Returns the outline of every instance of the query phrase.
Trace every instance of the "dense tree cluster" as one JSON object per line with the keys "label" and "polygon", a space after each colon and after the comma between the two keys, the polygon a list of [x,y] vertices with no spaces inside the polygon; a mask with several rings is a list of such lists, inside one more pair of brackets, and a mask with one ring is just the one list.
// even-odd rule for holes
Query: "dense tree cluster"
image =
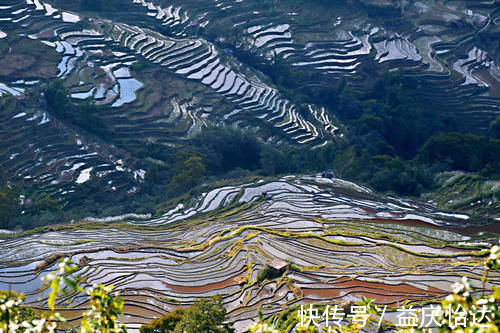
{"label": "dense tree cluster", "polygon": [[168,313],[167,314],[155,319],[149,323],[141,326],[140,333],[147,333],[168,332],[174,332],[176,326],[183,318],[185,314],[186,310],[181,308]]}
{"label": "dense tree cluster", "polygon": [[173,174],[170,186],[176,193],[181,193],[187,189],[189,189],[199,184],[206,170],[204,163],[203,165],[202,157],[196,150],[179,150],[176,155],[176,160],[173,171]]}
{"label": "dense tree cluster", "polygon": [[240,168],[250,170],[256,170],[260,168],[260,164],[259,159],[262,146],[260,142],[253,136],[242,132],[233,128],[212,128],[202,132],[192,140],[191,145],[200,150],[204,156],[204,159],[209,171],[213,174],[223,174],[236,168]]}
{"label": "dense tree cluster", "polygon": [[441,133],[431,137],[425,144],[420,151],[418,156],[420,160],[426,163],[431,164],[437,161],[443,161],[448,169],[476,172],[487,169],[493,172],[499,172],[500,168],[500,140],[477,136],[469,134],[451,133]]}
{"label": "dense tree cluster", "polygon": [[[434,173],[447,170],[459,170],[473,172],[481,171],[484,176],[499,176],[500,142],[488,137],[456,132],[457,128],[452,118],[418,104],[415,100],[414,93],[419,87],[420,83],[413,78],[387,73],[376,80],[370,92],[359,97],[346,85],[339,94],[339,102],[336,108],[338,115],[347,123],[349,130],[349,144],[337,154],[335,164],[340,174],[347,178],[368,183],[379,191],[390,191],[406,195],[419,195],[424,189],[432,188]],[[495,124],[493,123],[489,132],[494,133]]]}
{"label": "dense tree cluster", "polygon": [[113,133],[99,120],[98,113],[103,110],[97,106],[92,102],[86,101],[79,103],[72,103],[69,90],[59,78],[49,83],[44,93],[48,109],[57,115],[59,119],[70,122],[81,127],[89,132],[97,135],[105,139],[110,139]]}
{"label": "dense tree cluster", "polygon": [[123,4],[124,3],[119,0],[80,0],[80,6],[81,10],[97,12],[106,11],[110,11],[123,9]]}
{"label": "dense tree cluster", "polygon": [[13,218],[19,214],[18,204],[19,202],[19,194],[16,188],[10,185],[4,184],[0,186],[0,229],[10,229],[14,227]]}
{"label": "dense tree cluster", "polygon": [[172,332],[179,333],[197,333],[201,332],[214,333],[229,333],[235,330],[229,325],[224,323],[226,320],[226,310],[224,307],[221,296],[218,295],[210,298],[196,300],[193,305],[186,309],[178,309],[152,321],[148,324],[143,325],[140,329],[140,333]]}

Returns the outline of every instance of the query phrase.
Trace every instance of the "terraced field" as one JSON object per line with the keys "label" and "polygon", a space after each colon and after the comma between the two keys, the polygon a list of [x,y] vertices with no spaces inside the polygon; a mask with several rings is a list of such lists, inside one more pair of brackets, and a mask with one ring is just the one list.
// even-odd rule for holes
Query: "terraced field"
{"label": "terraced field", "polygon": [[[380,304],[396,305],[405,300],[419,301],[439,298],[450,292],[450,284],[464,274],[479,286],[482,273],[481,256],[490,243],[498,241],[497,224],[489,225],[465,215],[456,215],[439,212],[430,204],[378,196],[363,187],[337,179],[329,180],[319,177],[290,177],[272,181],[261,180],[251,183],[213,189],[196,198],[187,206],[180,204],[158,219],[148,220],[129,219],[119,224],[93,223],[24,236],[1,239],[0,289],[10,288],[26,293],[28,303],[43,307],[40,277],[54,269],[58,256],[70,256],[79,266],[78,274],[86,287],[95,283],[114,284],[126,300],[124,321],[133,328],[176,308],[188,305],[198,298],[218,294],[222,295],[230,317],[240,331],[256,318],[258,308],[268,316],[301,302],[322,302],[335,303],[358,300],[362,296],[373,298]],[[258,273],[277,258],[289,264],[281,277],[257,282]],[[86,298],[68,296],[60,299],[60,305],[71,299],[70,309],[63,310],[66,316],[75,319],[85,305]],[[499,283],[500,276],[492,275],[492,283]]]}
{"label": "terraced field", "polygon": [[[281,64],[303,74],[303,88],[346,82],[361,94],[377,72],[397,72],[416,81],[415,98],[428,108],[454,116],[462,129],[481,135],[500,113],[500,52],[481,40],[499,34],[500,21],[497,1],[415,1],[399,9],[404,21],[388,14],[383,20],[371,17],[366,6],[355,11],[344,5],[332,6],[327,13],[298,1],[200,0],[123,0],[123,11],[98,14],[80,9],[78,1],[4,0],[0,6],[0,96],[12,95],[23,109],[11,108],[0,114],[0,164],[9,181],[34,189],[37,194],[67,201],[98,189],[118,198],[137,192],[146,173],[126,149],[139,149],[149,142],[177,148],[208,126],[237,126],[254,133],[259,140],[278,146],[284,142],[313,149],[341,139],[346,132],[331,110],[319,105],[295,103],[248,60],[271,66]],[[159,216],[130,215],[48,228],[25,234],[0,234],[0,288],[25,292],[29,305],[46,308],[40,277],[53,270],[59,257],[70,256],[79,266],[78,274],[86,287],[96,283],[114,284],[126,300],[124,321],[133,329],[171,310],[191,304],[196,299],[220,293],[237,330],[242,332],[261,310],[266,317],[303,302],[347,303],[365,296],[392,307],[404,301],[430,301],[450,293],[450,284],[464,274],[480,286],[482,256],[490,245],[498,241],[498,217],[497,182],[487,182],[473,190],[474,177],[451,177],[440,206],[461,210],[461,214],[439,211],[432,202],[418,202],[373,194],[369,189],[338,179],[293,176],[214,188],[187,202],[177,202]],[[59,78],[70,91],[73,102],[95,102],[99,107],[98,121],[113,134],[111,143],[50,114],[40,93],[49,78]],[[88,299],[70,294],[58,301],[66,317],[76,321]],[[275,279],[258,281],[259,272],[277,259],[288,264],[285,272]],[[477,200],[493,200],[486,209],[476,209]],[[19,55],[33,55],[29,63],[15,62]],[[500,276],[491,274],[492,283],[500,283]],[[455,202],[458,193],[468,197]]]}
{"label": "terraced field", "polygon": [[[251,1],[168,1],[123,0],[123,9],[110,20],[79,9],[79,4],[71,2],[28,0],[24,1],[6,0],[0,8],[0,41],[14,37],[39,42],[40,47],[51,46],[60,56],[54,76],[63,79],[74,101],[91,100],[103,108],[99,120],[112,132],[114,142],[127,148],[137,148],[148,142],[179,146],[206,126],[227,124],[252,130],[264,141],[278,144],[285,141],[300,145],[321,146],[343,136],[343,128],[331,111],[316,105],[296,105],[282,95],[265,75],[242,61],[241,54],[250,55],[269,65],[282,60],[293,69],[307,73],[302,84],[306,87],[345,80],[358,91],[362,93],[374,71],[397,71],[406,76],[415,78],[418,85],[415,95],[419,101],[437,112],[449,113],[457,120],[460,127],[474,133],[484,133],[490,121],[500,114],[498,50],[485,48],[480,42],[481,36],[493,36],[499,32],[498,9],[495,2],[472,2],[465,5],[452,1],[436,2],[430,1],[410,3],[403,9],[405,20],[377,19],[369,16],[366,7],[354,12],[340,4],[329,9],[331,13],[319,13],[314,5],[306,9],[300,2],[266,3]],[[10,94],[22,99],[26,91],[44,82],[51,70],[11,71],[0,84],[0,94]],[[1,161],[2,165],[22,164],[17,151],[11,151]],[[127,185],[129,190],[135,186],[132,182]],[[80,167],[95,168],[98,164]],[[37,112],[45,114],[43,106]],[[27,57],[30,49],[22,51]],[[133,163],[125,168],[133,170]]]}
{"label": "terraced field", "polygon": [[[172,37],[189,36],[199,25],[208,31],[212,30],[222,35],[214,41],[219,50],[226,45],[262,57],[263,61],[273,62],[280,56],[292,67],[306,71],[313,77],[327,77],[331,83],[343,78],[362,91],[370,74],[369,69],[400,71],[403,75],[414,77],[419,83],[417,94],[433,107],[467,120],[467,129],[478,132],[484,131],[489,123],[500,112],[498,84],[500,76],[497,50],[484,51],[473,39],[480,34],[494,35],[498,33],[498,11],[494,2],[469,4],[467,8],[452,1],[439,4],[418,2],[404,8],[410,21],[403,24],[396,21],[392,27],[380,25],[362,11],[353,12],[341,7],[333,9],[332,15],[322,15],[321,19],[315,21],[317,13],[293,12],[294,8],[300,11],[301,5],[268,5],[263,11],[262,4],[250,1],[214,1],[200,8],[199,1],[189,1],[162,3],[134,1],[142,6],[146,14],[168,27]],[[147,58],[191,79],[198,80],[230,98],[237,105],[231,116],[243,110],[250,110],[260,118],[274,122],[286,115],[288,120],[275,125],[281,127],[288,133],[296,133],[295,128],[321,136],[327,133],[334,134],[337,129],[323,109],[320,117],[317,109],[309,108],[314,123],[303,123],[292,105],[280,104],[279,94],[261,86],[259,82],[236,72],[234,67],[241,69],[238,59],[228,58],[235,65],[230,69],[220,62],[220,57],[214,45],[197,38],[189,48],[180,53],[176,53],[177,48],[170,49],[172,53],[156,49],[154,54],[144,54]],[[144,42],[140,47],[150,45],[151,40],[145,41],[147,33],[136,31]],[[169,11],[182,13],[183,18],[173,18]],[[316,85],[318,79],[313,79],[303,85]],[[232,50],[226,48],[222,51],[232,56]],[[454,26],[456,22],[462,24],[461,29]],[[177,55],[171,62],[169,55]],[[305,134],[296,138],[309,138]],[[310,140],[298,140],[303,144]],[[247,101],[255,102],[247,106]],[[291,131],[287,124],[293,125]]]}
{"label": "terraced field", "polygon": [[[178,2],[191,17],[202,16],[201,22],[219,33],[232,31],[224,37],[226,43],[271,61],[280,57],[293,67],[304,70],[312,74],[313,79],[303,85],[316,85],[319,77],[325,77],[332,83],[344,77],[360,91],[364,89],[374,70],[400,71],[403,75],[415,78],[420,83],[416,92],[431,107],[452,113],[467,120],[468,129],[473,128],[479,132],[485,129],[488,123],[498,115],[500,95],[498,89],[500,68],[498,64],[498,49],[484,50],[478,41],[479,34],[494,36],[499,33],[498,4],[494,1],[483,1],[460,3],[453,1],[419,1],[408,4],[401,10],[404,20],[398,20],[399,13],[383,23],[363,9],[354,10],[341,4],[328,9],[298,2],[270,3],[264,4],[252,1],[215,1],[201,8],[196,0]],[[160,6],[148,6],[148,14],[153,16]],[[390,8],[379,14],[383,16],[390,12]]]}
{"label": "terraced field", "polygon": [[[93,98],[98,105],[110,105],[116,109],[139,98],[139,107],[146,116],[152,105],[137,96],[138,91],[145,86],[131,74],[130,67],[139,57],[154,64],[158,64],[177,76],[198,82],[207,87],[209,97],[212,91],[232,104],[232,109],[221,117],[220,121],[244,111],[246,115],[259,122],[267,120],[285,132],[293,140],[300,143],[323,144],[337,128],[331,122],[325,111],[314,108],[315,124],[298,114],[294,105],[281,97],[279,93],[256,76],[235,59],[223,59],[214,45],[201,38],[189,37],[182,29],[189,20],[188,15],[179,9],[155,7],[152,3],[137,3],[145,8],[142,14],[146,19],[152,14],[146,10],[156,10],[154,17],[160,25],[182,30],[172,33],[172,37],[162,35],[152,30],[122,23],[91,19],[91,28],[81,29],[83,17],[63,11],[57,11],[52,5],[38,2],[18,3],[2,8],[4,20],[15,31],[54,47],[62,56],[58,77],[63,78],[72,89],[74,99]],[[214,105],[193,99],[171,98],[167,107],[171,109],[169,122],[152,116],[141,120],[146,121],[150,131],[161,131],[172,124],[179,130],[169,134],[178,140],[193,133],[195,129],[205,125],[204,113],[210,112],[205,105]],[[125,120],[123,114],[114,114],[109,123],[117,124],[118,117],[125,122],[117,131],[130,131],[136,129],[129,113]],[[158,140],[162,140],[162,133],[158,133]],[[157,138],[154,132],[148,135]],[[132,12],[136,6],[131,5]]]}
{"label": "terraced field", "polygon": [[[17,180],[23,186],[30,187],[38,192],[52,195],[54,199],[63,200],[71,198],[82,184],[91,183],[104,191],[108,191],[117,195],[126,195],[137,191],[138,182],[144,178],[144,170],[129,168],[123,158],[123,152],[108,145],[103,145],[93,142],[86,142],[85,138],[45,112],[35,108],[24,108],[25,112],[16,113],[15,109],[11,112],[0,114],[0,120],[3,126],[0,132],[2,139],[0,143],[0,158],[7,177]],[[31,137],[36,137],[37,141],[32,141]]]}

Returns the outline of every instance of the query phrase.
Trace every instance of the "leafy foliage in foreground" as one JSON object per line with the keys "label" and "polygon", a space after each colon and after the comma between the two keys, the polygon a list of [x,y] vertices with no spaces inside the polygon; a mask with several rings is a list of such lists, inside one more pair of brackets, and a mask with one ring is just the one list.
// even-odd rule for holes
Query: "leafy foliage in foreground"
{"label": "leafy foliage in foreground", "polygon": [[[66,286],[81,293],[83,290],[71,275],[78,269],[68,258],[60,260],[57,273],[51,273],[43,278],[50,285],[51,291],[47,302],[49,306],[50,311],[43,313],[39,318],[35,318],[31,309],[23,305],[24,296],[13,292],[4,292],[0,293],[0,333],[51,333],[56,332],[58,323],[66,321],[65,318],[55,311],[56,300],[59,292],[66,292]],[[117,320],[118,316],[123,313],[123,301],[117,294],[113,295],[113,286],[106,287],[102,285],[98,285],[93,288],[86,291],[86,294],[90,296],[90,310],[84,313],[79,333],[126,333],[126,325],[120,324]]]}

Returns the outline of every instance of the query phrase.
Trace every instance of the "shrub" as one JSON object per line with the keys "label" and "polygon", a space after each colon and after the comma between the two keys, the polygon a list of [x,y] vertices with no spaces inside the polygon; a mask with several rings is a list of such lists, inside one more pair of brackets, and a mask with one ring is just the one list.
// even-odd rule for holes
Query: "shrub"
{"label": "shrub", "polygon": [[222,297],[219,295],[206,299],[196,300],[192,306],[187,309],[180,322],[175,327],[175,333],[197,333],[201,332],[212,333],[223,333],[234,332],[231,326],[224,324],[226,317],[226,310],[223,305]]}
{"label": "shrub", "polygon": [[140,329],[140,333],[154,333],[173,332],[176,326],[182,319],[186,311],[183,309],[176,309],[176,310],[154,320],[147,324],[143,325]]}

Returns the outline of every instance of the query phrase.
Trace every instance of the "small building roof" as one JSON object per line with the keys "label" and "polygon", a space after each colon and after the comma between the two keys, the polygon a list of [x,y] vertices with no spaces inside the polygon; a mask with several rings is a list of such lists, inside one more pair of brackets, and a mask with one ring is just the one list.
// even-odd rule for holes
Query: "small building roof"
{"label": "small building roof", "polygon": [[271,267],[279,271],[280,270],[284,269],[288,264],[288,263],[280,259],[274,259],[270,264]]}

